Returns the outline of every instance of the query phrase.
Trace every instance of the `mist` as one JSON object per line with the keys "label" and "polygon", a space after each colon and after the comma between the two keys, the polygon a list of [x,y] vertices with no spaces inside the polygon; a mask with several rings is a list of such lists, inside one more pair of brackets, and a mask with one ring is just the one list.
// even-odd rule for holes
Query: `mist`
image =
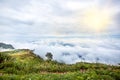
{"label": "mist", "polygon": [[40,56],[44,59],[46,59],[45,55],[46,55],[47,52],[51,52],[53,56],[53,60],[57,60],[56,61],[68,64],[73,64],[79,62],[88,62],[93,63],[97,62],[106,64],[110,64],[115,65],[119,63],[120,63],[120,43],[119,39],[115,38],[102,39],[98,39],[94,38],[95,39],[85,38],[43,38],[45,39],[41,39],[37,40],[20,42],[14,41],[4,41],[5,43],[9,43],[13,45],[16,49],[29,49],[34,50],[34,52],[35,54]]}

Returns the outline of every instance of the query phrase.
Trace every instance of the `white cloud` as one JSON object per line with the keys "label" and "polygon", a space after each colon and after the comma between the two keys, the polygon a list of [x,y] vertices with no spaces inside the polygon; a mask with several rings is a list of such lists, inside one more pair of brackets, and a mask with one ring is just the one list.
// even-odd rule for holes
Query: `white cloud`
{"label": "white cloud", "polygon": [[[4,0],[6,1],[1,1],[0,10],[0,32],[4,34],[5,33],[11,34],[16,34],[19,36],[24,34],[21,33],[28,34],[26,37],[29,35],[59,35],[57,34],[61,35],[78,34],[78,35],[82,33],[87,33],[91,31],[89,30],[88,30],[82,25],[80,23],[82,19],[83,13],[87,10],[92,8],[90,7],[99,7],[98,10],[99,8],[103,9],[108,5],[109,5],[109,7],[105,9],[107,10],[114,14],[110,14],[112,15],[119,12],[118,9],[118,5],[116,8],[116,6],[112,4],[108,4],[108,2],[110,1],[96,0],[57,0],[58,1],[54,0],[50,1],[46,0],[29,0],[23,1],[25,0],[19,1],[12,0],[10,1]],[[110,30],[111,28],[107,30],[107,32],[114,33],[117,31],[116,26],[112,25],[115,30],[115,31]],[[103,3],[104,1],[104,5]],[[9,30],[10,28],[10,32]]]}
{"label": "white cloud", "polygon": [[68,9],[69,10],[76,11],[83,10],[92,6],[95,5],[96,2],[94,1],[69,1],[67,2],[62,5],[63,7]]}
{"label": "white cloud", "polygon": [[16,42],[12,41],[13,42],[9,41],[4,41],[5,43],[9,43],[9,44],[11,43],[15,48],[22,49],[22,48],[29,49],[35,49],[35,54],[39,55],[45,59],[45,55],[47,52],[51,52],[53,55],[53,59],[58,61],[60,62],[64,62],[68,64],[75,63],[81,61],[81,58],[78,56],[83,56],[81,57],[86,59],[84,60],[87,62],[96,62],[96,58],[99,58],[99,62],[109,64],[115,64],[120,63],[120,43],[119,39],[93,39],[85,38],[87,39],[83,38],[84,39],[76,38],[71,39],[73,38],[66,39],[68,38],[58,38],[60,39],[54,38],[46,38],[44,39],[39,39],[39,41],[25,42],[21,41],[23,42],[14,41]]}

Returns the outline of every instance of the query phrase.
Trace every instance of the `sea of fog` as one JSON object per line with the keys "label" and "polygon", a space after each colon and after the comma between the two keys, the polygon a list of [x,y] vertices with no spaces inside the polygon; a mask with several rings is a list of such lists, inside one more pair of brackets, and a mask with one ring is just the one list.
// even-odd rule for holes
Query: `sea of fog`
{"label": "sea of fog", "polygon": [[24,49],[22,48],[34,50],[34,53],[40,56],[45,59],[47,58],[45,56],[47,52],[51,52],[53,55],[53,60],[60,61],[58,62],[63,62],[67,64],[74,64],[74,63],[83,61],[88,62],[96,62],[108,64],[112,64],[114,65],[120,63],[120,39],[116,38],[110,38],[104,39],[96,38],[90,39],[92,38],[41,38],[41,39],[29,41],[2,41],[5,43],[11,44],[17,49]]}

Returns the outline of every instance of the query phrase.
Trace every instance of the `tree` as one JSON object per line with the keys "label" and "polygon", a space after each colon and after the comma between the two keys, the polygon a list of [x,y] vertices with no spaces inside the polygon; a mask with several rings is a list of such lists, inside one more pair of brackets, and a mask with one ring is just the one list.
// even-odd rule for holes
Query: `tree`
{"label": "tree", "polygon": [[52,52],[47,52],[47,54],[45,55],[47,58],[47,60],[52,60],[53,56],[51,53]]}

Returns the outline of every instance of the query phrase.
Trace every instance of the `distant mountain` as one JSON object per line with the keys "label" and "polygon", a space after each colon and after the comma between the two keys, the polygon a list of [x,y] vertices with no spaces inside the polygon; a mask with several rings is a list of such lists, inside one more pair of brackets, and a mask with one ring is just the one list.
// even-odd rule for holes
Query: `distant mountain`
{"label": "distant mountain", "polygon": [[7,49],[14,49],[14,47],[10,44],[0,43],[0,48]]}

